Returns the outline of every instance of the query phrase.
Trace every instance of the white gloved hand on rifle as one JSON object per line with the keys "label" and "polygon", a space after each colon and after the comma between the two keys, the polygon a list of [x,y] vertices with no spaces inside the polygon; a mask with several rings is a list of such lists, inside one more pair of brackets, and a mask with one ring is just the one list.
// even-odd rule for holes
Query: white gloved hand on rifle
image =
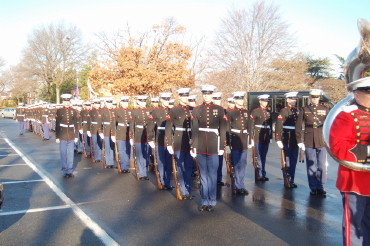
{"label": "white gloved hand on rifle", "polygon": [[103,139],[104,139],[104,134],[103,133],[99,133],[100,138]]}
{"label": "white gloved hand on rifle", "polygon": [[148,143],[151,148],[154,149],[155,148],[155,144],[154,141],[149,141]]}
{"label": "white gloved hand on rifle", "polygon": [[89,131],[87,131],[87,136],[90,137],[91,137],[91,132]]}
{"label": "white gloved hand on rifle", "polygon": [[79,131],[80,134],[83,134],[83,130],[81,128]]}
{"label": "white gloved hand on rifle", "polygon": [[283,149],[284,146],[283,145],[282,141],[278,141],[276,142],[279,148],[282,149]]}
{"label": "white gloved hand on rifle", "polygon": [[174,150],[173,150],[172,146],[167,146],[167,151],[168,149],[169,154],[173,155],[174,154]]}
{"label": "white gloved hand on rifle", "polygon": [[194,148],[190,150],[190,153],[193,158],[196,158],[197,155],[196,148]]}
{"label": "white gloved hand on rifle", "polygon": [[134,144],[134,140],[132,139],[130,139],[129,142],[132,147]]}
{"label": "white gloved hand on rifle", "polygon": [[298,143],[298,147],[302,149],[304,152],[305,150],[305,145],[302,143]]}
{"label": "white gloved hand on rifle", "polygon": [[111,136],[112,143],[113,141],[115,144],[116,140],[116,137],[115,136]]}
{"label": "white gloved hand on rifle", "polygon": [[224,150],[219,150],[218,153],[218,155],[223,155],[224,154]]}

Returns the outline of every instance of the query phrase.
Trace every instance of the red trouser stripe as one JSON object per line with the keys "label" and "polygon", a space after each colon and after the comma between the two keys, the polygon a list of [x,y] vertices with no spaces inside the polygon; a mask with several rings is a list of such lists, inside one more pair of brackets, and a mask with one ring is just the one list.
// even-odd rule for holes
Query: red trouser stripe
{"label": "red trouser stripe", "polygon": [[350,221],[350,209],[348,203],[348,192],[344,192],[345,203],[344,206],[344,226],[345,240],[345,244],[346,246],[350,246],[351,245],[350,242],[351,224]]}

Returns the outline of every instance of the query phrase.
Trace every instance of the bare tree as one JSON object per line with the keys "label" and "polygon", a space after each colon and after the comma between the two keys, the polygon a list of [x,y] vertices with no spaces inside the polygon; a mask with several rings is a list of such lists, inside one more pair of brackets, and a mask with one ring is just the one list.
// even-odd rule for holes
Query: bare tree
{"label": "bare tree", "polygon": [[6,89],[7,81],[8,78],[7,77],[4,73],[3,68],[5,66],[5,62],[1,56],[0,58],[0,93],[4,91]]}
{"label": "bare tree", "polygon": [[209,51],[210,61],[210,67],[215,71],[231,75],[226,77],[224,83],[228,83],[229,87],[235,90],[260,90],[266,87],[265,73],[270,71],[269,66],[272,61],[277,58],[284,58],[288,56],[293,45],[292,35],[288,31],[289,26],[282,19],[278,7],[272,4],[268,4],[264,1],[258,1],[249,9],[236,9],[229,11],[227,16],[223,19],[219,31],[217,32],[213,48]]}
{"label": "bare tree", "polygon": [[50,24],[47,26],[42,26],[34,30],[28,41],[28,45],[24,51],[22,62],[30,78],[43,82],[47,88],[47,93],[49,96],[49,100],[51,99],[52,89],[52,85],[55,85],[57,102],[59,103],[60,99],[60,89],[63,82],[71,76],[75,79],[76,72],[72,73],[70,71],[77,71],[80,67],[82,62],[86,56],[86,46],[83,46],[79,29],[75,25],[65,26],[63,22],[56,24]]}

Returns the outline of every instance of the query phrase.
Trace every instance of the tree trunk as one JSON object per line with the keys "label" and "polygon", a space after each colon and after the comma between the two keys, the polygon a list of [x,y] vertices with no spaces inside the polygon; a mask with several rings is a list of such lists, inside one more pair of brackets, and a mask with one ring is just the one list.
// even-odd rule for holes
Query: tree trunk
{"label": "tree trunk", "polygon": [[60,104],[60,86],[58,85],[56,85],[56,103],[59,104]]}

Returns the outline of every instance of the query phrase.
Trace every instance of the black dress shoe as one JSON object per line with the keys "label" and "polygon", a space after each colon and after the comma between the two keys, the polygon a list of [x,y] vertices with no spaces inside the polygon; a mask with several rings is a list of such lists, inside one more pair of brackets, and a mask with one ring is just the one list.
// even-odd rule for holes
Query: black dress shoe
{"label": "black dress shoe", "polygon": [[123,169],[125,170],[121,170],[121,173],[127,173],[131,172],[127,169]]}
{"label": "black dress shoe", "polygon": [[78,152],[78,154],[83,154],[83,152]]}
{"label": "black dress shoe", "polygon": [[317,195],[326,196],[326,191],[322,189],[318,189],[317,191]]}
{"label": "black dress shoe", "polygon": [[197,209],[201,212],[203,212],[208,210],[208,206],[206,205],[202,205]]}
{"label": "black dress shoe", "polygon": [[193,197],[190,195],[186,195],[182,197],[184,198],[182,199],[187,200],[193,200]]}
{"label": "black dress shoe", "polygon": [[113,165],[109,165],[108,167],[107,165],[107,168],[112,169],[114,168]]}
{"label": "black dress shoe", "polygon": [[139,180],[146,181],[144,180],[148,180],[150,179],[146,176],[142,177],[140,177]]}
{"label": "black dress shoe", "polygon": [[296,184],[293,182],[294,183],[290,183],[291,188],[297,188],[297,184]]}
{"label": "black dress shoe", "polygon": [[101,160],[95,160],[95,163],[97,163],[101,162]]}
{"label": "black dress shoe", "polygon": [[269,181],[269,178],[267,177],[263,177],[263,181]]}
{"label": "black dress shoe", "polygon": [[67,178],[71,178],[75,176],[71,173],[72,174],[65,174],[64,177]]}
{"label": "black dress shoe", "polygon": [[311,190],[310,195],[315,196],[319,193],[316,192],[318,191],[314,189],[315,190]]}
{"label": "black dress shoe", "polygon": [[208,212],[213,212],[215,208],[213,207],[215,206],[209,205],[207,209]]}
{"label": "black dress shoe", "polygon": [[164,187],[163,185],[163,190],[173,190],[173,187],[171,186],[165,185]]}
{"label": "black dress shoe", "polygon": [[260,177],[255,180],[257,181],[264,181],[264,177]]}
{"label": "black dress shoe", "polygon": [[224,182],[220,181],[218,181],[217,184],[219,186],[224,186],[226,184]]}

